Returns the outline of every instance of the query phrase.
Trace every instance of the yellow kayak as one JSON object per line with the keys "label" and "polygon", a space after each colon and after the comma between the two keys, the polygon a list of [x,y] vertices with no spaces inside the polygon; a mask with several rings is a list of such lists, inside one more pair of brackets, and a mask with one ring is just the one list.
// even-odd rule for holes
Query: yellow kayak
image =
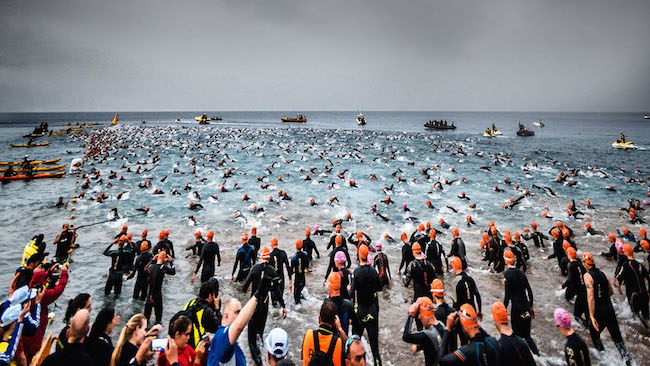
{"label": "yellow kayak", "polygon": [[[37,167],[32,168],[33,171],[51,171],[58,170],[62,169],[66,167],[66,165],[57,165],[53,166],[49,166]],[[25,171],[22,169],[14,169],[15,172],[19,173]],[[6,168],[0,168],[0,172],[2,172],[6,171]]]}
{"label": "yellow kayak", "polygon": [[30,144],[32,145],[26,144],[11,144],[11,147],[18,148],[26,148],[39,147],[46,146],[50,144],[50,142],[46,142],[48,143]]}
{"label": "yellow kayak", "polygon": [[[61,160],[61,158],[56,159],[41,161],[32,161],[31,163],[32,165],[49,164],[55,164]],[[21,165],[21,162],[0,162],[0,165],[10,165],[10,164],[18,166]]]}

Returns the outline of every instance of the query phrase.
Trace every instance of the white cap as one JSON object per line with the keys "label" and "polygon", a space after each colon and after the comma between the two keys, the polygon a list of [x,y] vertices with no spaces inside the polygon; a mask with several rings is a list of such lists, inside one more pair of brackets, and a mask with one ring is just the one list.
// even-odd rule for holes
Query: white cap
{"label": "white cap", "polygon": [[287,355],[288,349],[288,335],[286,331],[281,328],[273,328],[269,333],[266,338],[265,343],[268,353],[272,355],[277,359],[283,358]]}
{"label": "white cap", "polygon": [[5,327],[13,323],[18,319],[23,307],[22,306],[21,304],[15,304],[6,309],[2,315],[0,322],[0,327]]}
{"label": "white cap", "polygon": [[12,305],[18,304],[22,304],[24,302],[28,300],[30,300],[36,297],[36,293],[32,293],[28,287],[29,286],[25,285],[15,290],[9,298],[9,302],[10,301]]}

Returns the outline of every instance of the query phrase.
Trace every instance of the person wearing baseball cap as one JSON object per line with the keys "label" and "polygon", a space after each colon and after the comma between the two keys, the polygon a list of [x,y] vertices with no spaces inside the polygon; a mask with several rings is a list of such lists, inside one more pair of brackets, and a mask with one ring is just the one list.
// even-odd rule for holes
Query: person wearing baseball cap
{"label": "person wearing baseball cap", "polygon": [[565,336],[567,340],[564,346],[566,365],[586,366],[591,365],[589,350],[585,343],[572,327],[571,321],[571,317],[567,311],[561,308],[557,308],[554,312],[554,321],[559,331]]}
{"label": "person wearing baseball cap", "polygon": [[446,321],[446,328],[443,335],[442,349],[445,349],[452,330],[456,324],[460,323],[462,331],[469,343],[459,348],[453,352],[443,355],[440,359],[440,365],[458,365],[463,364],[468,361],[481,360],[481,365],[492,366],[502,365],[501,360],[503,353],[500,345],[498,341],[483,331],[478,325],[479,317],[473,307],[468,304],[463,304],[457,312],[450,314]]}
{"label": "person wearing baseball cap", "polygon": [[[230,282],[234,281],[239,282],[243,281],[247,278],[252,266],[257,261],[254,248],[251,247],[248,242],[248,232],[243,232],[241,239],[242,245],[237,251],[235,260],[233,266]],[[235,273],[239,265],[239,271],[235,278]]]}
{"label": "person wearing baseball cap", "polygon": [[[429,297],[420,297],[410,306],[402,338],[403,341],[411,344],[415,354],[419,348],[424,351],[425,363],[426,366],[435,366],[440,356],[442,337],[445,329],[435,316],[435,305]],[[412,332],[414,319],[418,319],[424,328],[420,331]]]}
{"label": "person wearing baseball cap", "polygon": [[536,365],[530,349],[526,341],[515,334],[509,325],[507,310],[503,303],[497,301],[492,304],[491,313],[495,326],[500,334],[499,342],[502,348],[502,356],[501,363],[504,365],[511,365],[532,366]]}
{"label": "person wearing baseball cap", "polygon": [[604,347],[600,339],[600,334],[606,327],[609,333],[624,361],[628,366],[631,362],[621,335],[619,326],[611,300],[611,296],[613,293],[612,285],[605,273],[596,267],[593,257],[590,253],[584,252],[582,258],[583,262],[587,271],[584,275],[584,279],[587,290],[587,296],[589,307],[589,317],[590,321],[589,328],[591,337],[595,348],[600,351],[604,351]]}
{"label": "person wearing baseball cap", "polygon": [[431,298],[430,285],[431,281],[436,277],[434,269],[423,254],[421,248],[420,244],[416,242],[413,244],[412,249],[413,255],[415,259],[408,265],[403,280],[404,285],[408,287],[412,279],[413,282],[413,287],[414,295],[413,299],[414,303],[419,297],[427,297]]}
{"label": "person wearing baseball cap", "polygon": [[267,359],[270,366],[283,366],[294,365],[291,361],[285,359],[287,355],[289,346],[289,340],[287,332],[281,328],[273,328],[268,334],[265,340],[265,344],[267,352]]}
{"label": "person wearing baseball cap", "polygon": [[515,254],[510,250],[504,251],[504,260],[508,269],[504,272],[505,286],[505,298],[504,303],[506,307],[512,300],[511,317],[512,327],[515,334],[525,339],[534,355],[539,353],[536,345],[530,334],[532,321],[535,315],[533,305],[533,293],[528,280],[523,271],[515,267]]}
{"label": "person wearing baseball cap", "polygon": [[[302,292],[306,284],[306,278],[305,274],[312,259],[304,250],[303,240],[297,239],[295,244],[296,252],[290,261],[291,265],[291,270],[289,273],[290,287],[290,291],[293,291],[294,295],[294,300],[296,304],[300,304],[303,297]],[[292,276],[294,277],[292,283]]]}
{"label": "person wearing baseball cap", "polygon": [[583,277],[586,271],[582,263],[578,260],[576,251],[573,247],[569,247],[566,252],[569,263],[567,268],[568,274],[567,280],[562,284],[557,286],[559,291],[566,288],[565,297],[566,301],[571,301],[574,297],[576,298],[574,306],[574,316],[585,324],[588,322],[588,317],[587,313],[588,309],[586,293],[586,289]]}
{"label": "person wearing baseball cap", "polygon": [[381,366],[381,357],[379,351],[378,332],[379,334],[379,304],[377,296],[377,292],[381,291],[381,285],[378,274],[374,268],[368,263],[368,255],[369,249],[364,243],[358,249],[360,265],[353,273],[351,285],[349,292],[353,303],[355,307],[356,316],[358,320],[357,324],[353,324],[353,333],[361,337],[366,329],[370,345],[375,362],[375,366]]}
{"label": "person wearing baseball cap", "polygon": [[[276,272],[268,262],[270,255],[270,249],[266,246],[261,249],[260,262],[251,269],[249,274],[241,287],[245,293],[250,285],[252,289],[251,297],[255,296],[256,289],[260,288],[260,283],[268,283],[270,292],[275,292],[283,312],[283,318],[286,318],[287,312],[284,301],[281,295],[279,285],[279,278]],[[261,353],[257,343],[257,337],[262,338],[268,315],[269,305],[269,297],[266,292],[259,300],[248,326],[248,342],[251,355],[256,365],[262,366]]]}
{"label": "person wearing baseball cap", "polygon": [[649,277],[648,272],[644,266],[634,259],[633,248],[628,244],[623,245],[623,254],[627,257],[626,261],[622,262],[617,270],[615,278],[615,284],[621,294],[621,285],[625,285],[626,289],[626,295],[631,308],[634,314],[638,316],[645,328],[648,328],[649,306],[648,287]]}

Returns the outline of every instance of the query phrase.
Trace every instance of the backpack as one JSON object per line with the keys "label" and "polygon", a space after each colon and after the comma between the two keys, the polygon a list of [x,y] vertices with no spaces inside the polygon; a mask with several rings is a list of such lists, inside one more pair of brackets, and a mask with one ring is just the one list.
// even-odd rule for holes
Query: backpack
{"label": "backpack", "polygon": [[308,366],[334,366],[333,359],[332,359],[338,338],[338,336],[334,334],[332,336],[329,347],[326,353],[321,351],[319,343],[318,330],[313,330],[314,349],[314,353],[310,359]]}

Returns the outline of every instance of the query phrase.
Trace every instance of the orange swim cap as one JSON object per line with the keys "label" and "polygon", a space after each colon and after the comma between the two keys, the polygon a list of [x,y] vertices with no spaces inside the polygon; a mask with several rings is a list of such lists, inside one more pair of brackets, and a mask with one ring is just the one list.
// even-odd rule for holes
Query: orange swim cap
{"label": "orange swim cap", "polygon": [[198,231],[195,233],[195,237],[197,238],[201,237],[201,233],[202,232]]}
{"label": "orange swim cap", "polygon": [[560,228],[564,225],[563,224],[561,221],[557,221],[556,224],[557,227]]}
{"label": "orange swim cap", "polygon": [[147,242],[146,239],[144,242],[143,240],[140,246],[140,251],[143,252],[147,250],[148,250],[149,246],[148,240]]}
{"label": "orange swim cap", "polygon": [[489,241],[489,237],[488,233],[483,233],[482,237],[485,242],[488,242]]}
{"label": "orange swim cap", "polygon": [[127,236],[127,240],[131,240],[133,236],[133,234],[131,233],[127,233],[126,238]]}
{"label": "orange swim cap", "polygon": [[591,225],[588,221],[586,224],[585,222],[585,226],[587,229],[591,228]]}
{"label": "orange swim cap", "polygon": [[242,235],[242,241],[247,241],[248,239],[248,233],[246,232],[245,231]]}
{"label": "orange swim cap", "polygon": [[562,244],[563,249],[566,253],[567,248],[571,247],[570,243],[568,241],[564,240]]}
{"label": "orange swim cap", "polygon": [[363,238],[363,234],[362,231],[358,231],[356,234],[357,239],[361,240]]}
{"label": "orange swim cap", "polygon": [[119,239],[119,242],[126,242],[128,239],[126,235],[122,235]]}
{"label": "orange swim cap", "polygon": [[558,239],[560,235],[560,234],[557,229],[554,228],[551,232],[551,233],[554,238],[554,239]]}
{"label": "orange swim cap", "polygon": [[340,290],[341,286],[341,279],[340,275],[336,272],[331,272],[327,279],[329,290],[333,292],[336,291]]}
{"label": "orange swim cap", "polygon": [[270,256],[270,252],[269,248],[265,246],[266,247],[263,247],[261,256],[261,260],[268,260]]}
{"label": "orange swim cap", "polygon": [[633,255],[633,249],[629,244],[625,244],[623,247],[623,253],[627,256]]}
{"label": "orange swim cap", "polygon": [[566,249],[566,251],[568,258],[573,259],[575,259],[577,256],[576,250],[572,247],[570,247]]}
{"label": "orange swim cap", "polygon": [[608,236],[609,239],[611,243],[615,243],[616,241],[616,237],[613,233],[609,233]]}
{"label": "orange swim cap", "polygon": [[123,231],[127,231],[128,230],[128,226],[127,225],[123,225],[122,230]]}
{"label": "orange swim cap", "polygon": [[423,223],[420,223],[418,226],[418,230],[420,231],[424,231],[425,229],[425,227]]}
{"label": "orange swim cap", "polygon": [[257,228],[256,227],[252,227],[251,230],[251,234],[256,235],[257,231]]}
{"label": "orange swim cap", "polygon": [[583,253],[582,259],[585,264],[588,264],[593,266],[595,263],[593,257],[589,252],[584,252],[586,253]]}
{"label": "orange swim cap", "polygon": [[495,225],[493,221],[490,221],[489,223],[489,227],[493,227]]}
{"label": "orange swim cap", "polygon": [[429,233],[429,236],[431,240],[435,240],[437,234],[435,230],[431,230]]}
{"label": "orange swim cap", "polygon": [[426,228],[429,229],[431,228],[431,223],[427,221],[426,224]]}
{"label": "orange swim cap", "polygon": [[275,248],[278,246],[278,239],[274,237],[274,238],[271,239],[271,245],[274,249]]}
{"label": "orange swim cap", "polygon": [[531,226],[534,230],[535,229],[537,228],[537,224],[535,222],[531,222]]}
{"label": "orange swim cap", "polygon": [[308,227],[305,231],[305,236],[309,237],[311,233],[311,231]]}
{"label": "orange swim cap", "polygon": [[209,231],[207,234],[207,238],[211,238],[210,239],[214,237],[214,233],[213,231]]}
{"label": "orange swim cap", "polygon": [[506,264],[514,264],[515,260],[515,256],[513,252],[510,250],[505,250],[503,256]]}
{"label": "orange swim cap", "polygon": [[295,246],[297,250],[301,250],[303,247],[303,241],[301,239],[297,239],[296,242]]}
{"label": "orange swim cap", "polygon": [[336,229],[336,233],[340,233],[341,229],[341,226],[339,225],[337,225],[335,231]]}
{"label": "orange swim cap", "polygon": [[439,279],[434,279],[431,284],[431,291],[435,297],[444,297],[444,287],[443,282]]}
{"label": "orange swim cap", "polygon": [[454,256],[451,261],[451,267],[455,270],[462,270],[462,262],[460,258],[456,256]]}
{"label": "orange swim cap", "polygon": [[342,245],[343,239],[344,238],[340,235],[336,235],[335,239],[335,243],[337,247],[341,245]]}
{"label": "orange swim cap", "polygon": [[645,252],[650,251],[650,242],[647,242],[649,241],[644,239],[640,241],[640,244],[644,250]]}
{"label": "orange swim cap", "polygon": [[459,230],[456,228],[455,227],[452,231],[452,233],[454,237],[458,237],[459,235]]}
{"label": "orange swim cap", "polygon": [[367,260],[369,251],[368,247],[364,244],[359,247],[358,255],[359,254],[360,259],[365,260]]}
{"label": "orange swim cap", "polygon": [[562,230],[562,234],[564,238],[568,238],[570,235],[570,234],[569,230],[565,228],[565,229]]}
{"label": "orange swim cap", "polygon": [[477,315],[474,309],[471,305],[467,304],[462,304],[459,311],[461,325],[465,328],[472,328],[478,326],[478,320]]}
{"label": "orange swim cap", "polygon": [[519,241],[521,237],[521,234],[519,232],[515,232],[514,235],[515,240]]}
{"label": "orange swim cap", "polygon": [[408,237],[406,233],[404,232],[401,233],[401,238],[403,241],[407,241],[408,239]]}
{"label": "orange swim cap", "polygon": [[629,229],[627,227],[623,227],[623,229],[622,229],[624,234],[626,235],[629,234]]}
{"label": "orange swim cap", "polygon": [[640,230],[640,236],[643,238],[647,237],[646,236],[646,232],[645,228],[641,227]]}
{"label": "orange swim cap", "polygon": [[496,323],[507,324],[508,324],[508,317],[507,310],[504,304],[499,301],[495,301],[497,302],[494,302],[491,309],[491,313],[493,318]]}
{"label": "orange swim cap", "polygon": [[417,243],[414,243],[412,247],[412,252],[416,255],[418,255],[422,252],[420,244],[416,242]]}
{"label": "orange swim cap", "polygon": [[440,224],[444,223],[444,219],[442,218],[440,218],[439,223],[442,223]]}
{"label": "orange swim cap", "polygon": [[417,299],[417,301],[419,308],[419,313],[427,317],[435,317],[435,307],[431,299],[427,297],[421,297]]}
{"label": "orange swim cap", "polygon": [[142,235],[142,237],[146,237],[148,235],[148,231],[147,230],[143,230]]}
{"label": "orange swim cap", "polygon": [[491,233],[494,235],[498,234],[497,233],[497,228],[494,226],[492,226],[491,229]]}

